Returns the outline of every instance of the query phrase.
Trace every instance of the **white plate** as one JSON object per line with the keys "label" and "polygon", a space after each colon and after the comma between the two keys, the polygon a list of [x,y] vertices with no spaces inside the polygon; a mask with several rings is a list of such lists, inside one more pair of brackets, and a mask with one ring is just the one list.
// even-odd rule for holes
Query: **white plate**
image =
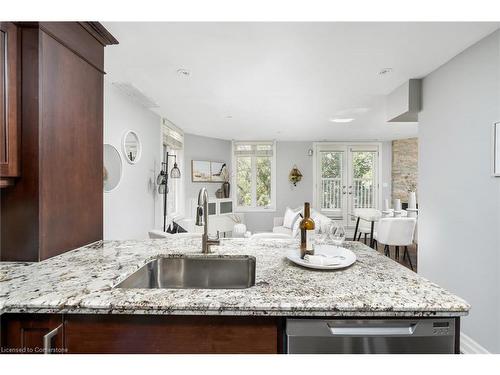
{"label": "white plate", "polygon": [[350,250],[345,248],[328,245],[319,245],[315,247],[315,255],[325,255],[329,257],[339,257],[339,263],[331,265],[322,265],[312,264],[307,262],[300,258],[300,249],[295,249],[287,251],[287,259],[301,266],[314,269],[326,270],[339,269],[347,267],[353,264],[356,260],[356,255]]}

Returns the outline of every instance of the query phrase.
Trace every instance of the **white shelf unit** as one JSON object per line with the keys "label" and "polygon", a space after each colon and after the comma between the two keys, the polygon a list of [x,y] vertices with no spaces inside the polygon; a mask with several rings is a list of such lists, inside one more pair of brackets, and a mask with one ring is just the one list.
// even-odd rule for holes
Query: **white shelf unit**
{"label": "white shelf unit", "polygon": [[[215,235],[218,230],[221,234],[232,232],[233,228],[236,223],[233,217],[234,211],[233,202],[232,198],[224,198],[220,199],[216,198],[209,198],[208,205],[208,214],[209,218],[208,223],[208,230],[210,235]],[[191,218],[184,221],[188,221],[193,225],[187,225],[189,231],[196,232],[202,232],[204,227],[194,226],[197,203],[197,199],[194,198],[190,200],[191,208]],[[243,214],[234,214],[242,219]]]}
{"label": "white shelf unit", "polygon": [[228,215],[233,214],[233,202],[232,198],[211,198],[213,199],[209,199],[208,206],[208,214],[209,216],[218,215]]}

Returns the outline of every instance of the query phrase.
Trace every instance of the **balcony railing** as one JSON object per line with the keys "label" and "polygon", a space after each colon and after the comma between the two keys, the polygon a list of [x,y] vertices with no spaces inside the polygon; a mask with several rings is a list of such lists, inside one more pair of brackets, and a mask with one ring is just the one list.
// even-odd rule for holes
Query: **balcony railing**
{"label": "balcony railing", "polygon": [[353,204],[354,208],[375,208],[375,204],[374,197],[375,197],[374,190],[374,186],[372,181],[362,180],[364,179],[353,179],[353,185],[352,189],[353,197]]}
{"label": "balcony railing", "polygon": [[341,178],[322,178],[322,196],[321,209],[338,209],[342,208],[342,193]]}
{"label": "balcony railing", "polygon": [[[375,208],[375,194],[373,182],[358,178],[358,179],[355,178],[351,189],[345,189],[346,193],[351,192],[353,200],[353,208]],[[322,189],[321,208],[326,210],[331,209],[342,209],[342,198],[343,192],[340,178],[322,178]]]}

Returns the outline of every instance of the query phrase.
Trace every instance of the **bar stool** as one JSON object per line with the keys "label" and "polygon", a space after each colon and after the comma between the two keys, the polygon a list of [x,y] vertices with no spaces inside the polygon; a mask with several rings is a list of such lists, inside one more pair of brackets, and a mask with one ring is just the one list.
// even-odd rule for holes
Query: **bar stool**
{"label": "bar stool", "polygon": [[395,258],[399,259],[399,248],[400,246],[404,247],[403,261],[407,257],[411,268],[413,271],[413,266],[408,251],[408,246],[412,245],[413,241],[416,224],[416,218],[400,217],[393,217],[389,218],[381,218],[378,222],[377,231],[374,235],[377,242],[384,245],[384,254],[390,257],[390,246],[395,246]]}

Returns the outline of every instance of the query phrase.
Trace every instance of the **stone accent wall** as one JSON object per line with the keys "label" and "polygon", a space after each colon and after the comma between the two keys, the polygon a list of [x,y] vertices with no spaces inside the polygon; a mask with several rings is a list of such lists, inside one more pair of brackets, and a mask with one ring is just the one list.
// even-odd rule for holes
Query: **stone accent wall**
{"label": "stone accent wall", "polygon": [[[400,198],[402,202],[408,202],[408,191],[417,191],[418,187],[418,138],[410,138],[392,141],[392,199]],[[417,195],[417,202],[418,200],[418,193]]]}

